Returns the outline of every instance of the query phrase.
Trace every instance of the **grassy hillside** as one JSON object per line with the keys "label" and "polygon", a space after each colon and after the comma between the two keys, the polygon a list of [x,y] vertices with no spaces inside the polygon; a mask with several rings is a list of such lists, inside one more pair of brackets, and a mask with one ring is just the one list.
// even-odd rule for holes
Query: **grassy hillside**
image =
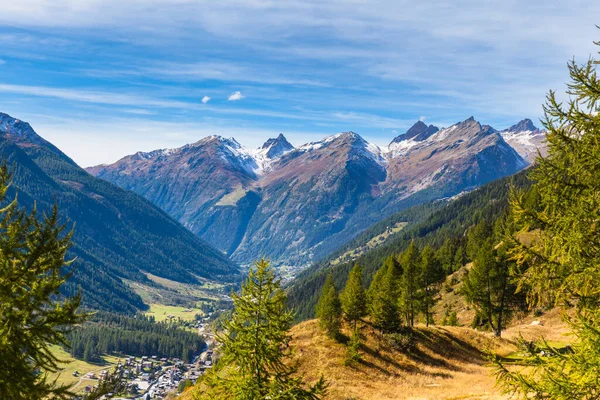
{"label": "grassy hillside", "polygon": [[300,374],[309,381],[316,381],[322,374],[330,382],[330,392],[327,398],[332,400],[359,399],[463,399],[471,398],[503,399],[495,388],[495,382],[486,366],[483,353],[487,348],[506,355],[514,351],[514,344],[505,340],[497,341],[485,334],[465,328],[447,327],[415,328],[415,346],[411,351],[400,350],[378,333],[369,327],[363,328],[361,332],[365,338],[361,352],[363,359],[356,367],[343,366],[345,346],[325,337],[318,328],[317,320],[302,322],[292,329],[292,345],[296,348]]}

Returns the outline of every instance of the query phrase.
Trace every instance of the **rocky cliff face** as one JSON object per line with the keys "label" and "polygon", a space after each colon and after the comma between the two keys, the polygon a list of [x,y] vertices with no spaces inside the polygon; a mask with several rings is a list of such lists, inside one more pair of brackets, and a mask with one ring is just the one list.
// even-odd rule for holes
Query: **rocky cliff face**
{"label": "rocky cliff face", "polygon": [[[126,157],[112,165],[89,168],[91,173],[141,194],[178,219],[195,233],[242,263],[248,263],[259,256],[266,256],[280,264],[304,265],[330,251],[373,223],[403,208],[421,202],[454,195],[492,180],[517,172],[529,164],[503,138],[504,134],[471,118],[443,129],[419,121],[404,134],[397,137],[384,149],[366,141],[356,133],[346,132],[295,148],[281,134],[254,151],[245,149],[232,139],[210,137],[178,149],[141,153]],[[529,126],[523,124],[511,134],[516,138]]]}
{"label": "rocky cliff face", "polygon": [[537,128],[530,119],[525,119],[503,131],[501,133],[505,141],[512,147],[529,163],[533,163],[539,151],[542,156],[547,155],[545,138],[546,136],[545,132]]}

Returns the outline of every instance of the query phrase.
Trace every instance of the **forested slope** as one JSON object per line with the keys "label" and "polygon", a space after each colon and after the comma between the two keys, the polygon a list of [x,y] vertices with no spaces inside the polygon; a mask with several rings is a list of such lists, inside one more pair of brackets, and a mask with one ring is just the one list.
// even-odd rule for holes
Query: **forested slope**
{"label": "forested slope", "polygon": [[[345,247],[324,261],[315,264],[297,276],[288,287],[288,304],[297,311],[297,320],[305,320],[313,317],[316,304],[327,275],[331,271],[337,288],[342,288],[350,270],[355,263],[359,263],[364,269],[365,284],[368,286],[376,271],[390,255],[397,255],[406,249],[413,239],[419,248],[429,245],[441,252],[447,251],[446,262],[452,262],[456,252],[466,245],[466,230],[481,221],[493,221],[504,214],[507,209],[511,184],[514,188],[527,188],[530,184],[526,170],[512,176],[494,181],[443,205],[438,209],[439,205],[417,206],[397,214],[375,225],[351,243],[358,247],[385,227],[393,225],[398,220],[407,219],[412,215],[423,215],[423,219],[412,224],[390,239],[384,244],[362,255],[355,260],[332,265],[331,260],[349,249]],[[427,215],[427,206],[434,211]]]}

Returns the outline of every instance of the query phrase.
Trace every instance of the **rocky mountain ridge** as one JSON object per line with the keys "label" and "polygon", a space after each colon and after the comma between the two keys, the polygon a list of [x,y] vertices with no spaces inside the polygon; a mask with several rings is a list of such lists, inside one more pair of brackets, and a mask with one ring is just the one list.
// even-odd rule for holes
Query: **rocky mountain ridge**
{"label": "rocky mountain ridge", "polygon": [[[305,265],[329,252],[375,222],[409,206],[434,199],[452,196],[523,169],[529,164],[507,141],[526,143],[532,131],[522,135],[520,129],[532,129],[531,120],[524,120],[503,132],[481,124],[472,117],[443,129],[419,121],[405,133],[393,139],[388,147],[382,148],[365,140],[355,132],[344,132],[294,148],[282,134],[257,149],[247,149],[232,138],[212,136],[178,149],[164,150],[127,156],[113,164],[88,168],[92,174],[138,193],[161,207],[198,235],[242,263],[248,263],[259,256],[267,256],[277,263],[296,266]],[[518,148],[529,151],[529,143]]]}

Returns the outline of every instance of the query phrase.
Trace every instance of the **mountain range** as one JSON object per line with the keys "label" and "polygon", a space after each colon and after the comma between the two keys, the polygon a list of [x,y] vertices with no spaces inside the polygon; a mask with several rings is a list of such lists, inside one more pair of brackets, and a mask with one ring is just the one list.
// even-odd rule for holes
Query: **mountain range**
{"label": "mountain range", "polygon": [[89,174],[53,145],[38,135],[29,124],[0,112],[0,155],[12,169],[12,183],[9,199],[18,193],[19,204],[31,210],[35,207],[40,214],[50,211],[54,204],[58,204],[59,216],[69,226],[74,225],[73,245],[68,256],[75,259],[76,273],[64,286],[64,294],[74,294],[80,289],[84,291],[83,301],[87,307],[117,311],[130,312],[145,308],[141,298],[129,287],[128,282],[144,282],[152,285],[146,273],[181,282],[199,282],[203,279],[226,281],[237,279],[240,271],[226,256],[189,231],[166,213],[142,197]]}
{"label": "mountain range", "polygon": [[395,138],[383,149],[353,132],[344,132],[297,147],[292,146],[282,134],[268,141],[258,149],[247,149],[232,138],[210,136],[179,148],[140,152],[125,157],[113,164],[91,167],[86,170],[98,177],[141,195],[175,218],[191,231],[238,262],[246,264],[263,255],[280,265],[304,266],[327,255],[374,223],[411,206],[432,200],[454,196],[496,179],[513,174],[530,165],[539,146],[543,150],[545,134],[526,119],[502,131],[481,124],[472,117],[446,128],[440,128],[418,121],[405,133]]}

